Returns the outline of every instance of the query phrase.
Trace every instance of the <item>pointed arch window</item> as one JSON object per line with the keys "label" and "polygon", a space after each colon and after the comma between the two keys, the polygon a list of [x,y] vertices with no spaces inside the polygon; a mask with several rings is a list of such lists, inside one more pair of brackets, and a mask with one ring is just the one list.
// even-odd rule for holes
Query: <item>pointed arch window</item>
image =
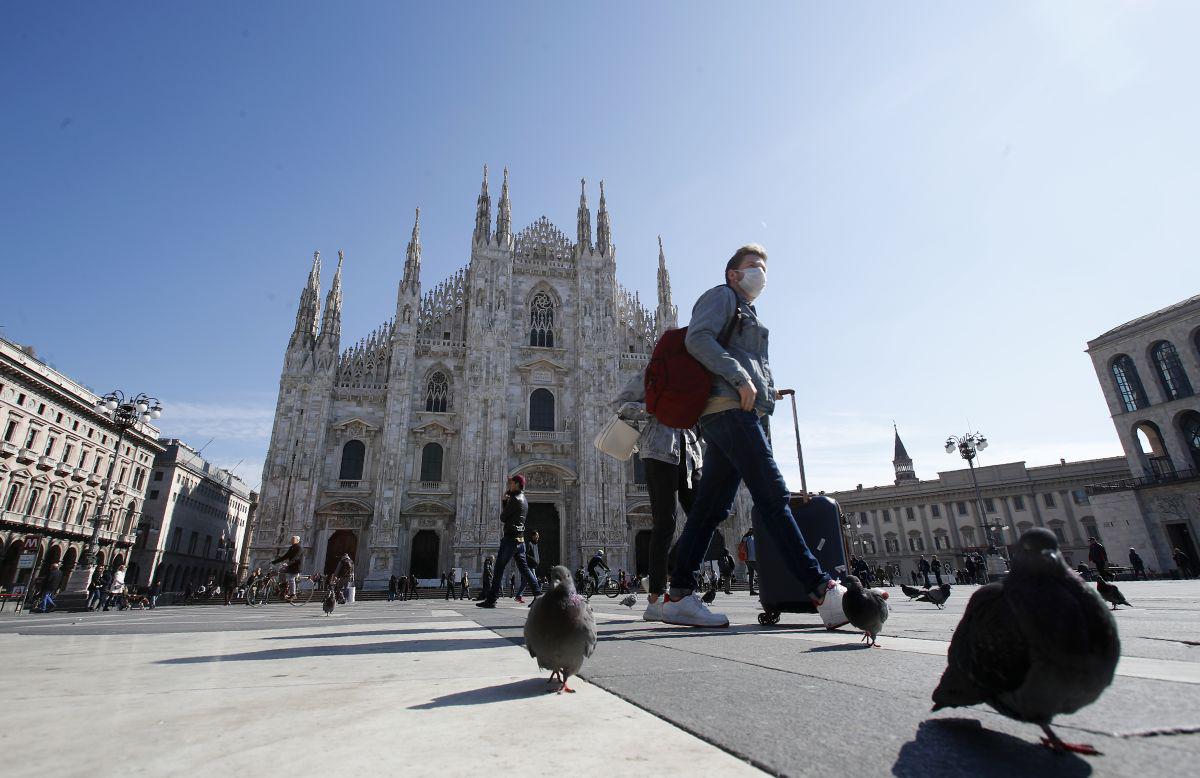
{"label": "pointed arch window", "polygon": [[534,431],[555,431],[555,397],[548,389],[538,388],[531,394],[529,402],[529,430]]}
{"label": "pointed arch window", "polygon": [[420,480],[424,482],[440,482],[442,478],[444,450],[440,444],[434,443],[427,443],[422,450]]}
{"label": "pointed arch window", "polygon": [[554,304],[549,294],[543,291],[535,294],[530,304],[530,346],[539,347],[554,347],[555,343],[554,318]]}
{"label": "pointed arch window", "polygon": [[1166,340],[1158,342],[1152,346],[1151,356],[1164,392],[1169,400],[1173,400],[1190,396],[1194,393],[1192,387],[1173,344]]}
{"label": "pointed arch window", "polygon": [[339,480],[346,481],[357,481],[362,479],[365,459],[365,444],[358,440],[350,440],[343,447],[339,476]]}
{"label": "pointed arch window", "polygon": [[1128,355],[1123,354],[1116,357],[1112,362],[1111,369],[1116,386],[1121,396],[1126,412],[1132,412],[1149,406],[1146,395],[1135,365]]}
{"label": "pointed arch window", "polygon": [[443,413],[448,411],[449,384],[447,376],[439,370],[431,376],[428,383],[425,398],[425,411]]}

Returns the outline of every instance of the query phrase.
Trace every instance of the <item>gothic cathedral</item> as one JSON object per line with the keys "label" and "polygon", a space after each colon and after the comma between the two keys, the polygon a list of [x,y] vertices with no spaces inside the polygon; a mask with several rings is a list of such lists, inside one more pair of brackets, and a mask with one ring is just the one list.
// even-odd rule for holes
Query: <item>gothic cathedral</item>
{"label": "gothic cathedral", "polygon": [[616,259],[602,181],[594,239],[585,186],[581,191],[575,242],[543,217],[514,235],[506,169],[493,230],[485,167],[467,266],[423,292],[418,210],[392,317],[350,348],[341,349],[341,253],[324,309],[320,311],[320,256],[315,256],[287,347],[250,556],[256,566],[281,552],[293,534],[302,537],[305,572],[327,572],[343,552],[351,554],[366,588],[381,588],[394,573],[429,579],[454,566],[471,571],[476,585],[485,555],[493,553],[500,537],[499,506],[507,477],[521,472],[526,478],[530,512],[528,526],[541,532],[541,573],[554,564],[577,565],[604,547],[614,568],[637,569],[650,524],[648,498],[638,461],[622,463],[597,452],[592,441],[612,412],[612,401],[627,378],[644,368],[659,333],[678,324],[660,240],[657,308],[652,312],[616,281]]}

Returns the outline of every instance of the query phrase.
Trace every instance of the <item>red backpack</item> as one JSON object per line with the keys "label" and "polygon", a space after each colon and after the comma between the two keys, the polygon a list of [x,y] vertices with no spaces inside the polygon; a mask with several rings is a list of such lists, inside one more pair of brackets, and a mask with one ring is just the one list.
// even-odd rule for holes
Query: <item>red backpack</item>
{"label": "red backpack", "polygon": [[[687,429],[695,426],[711,395],[713,375],[687,351],[685,344],[687,331],[686,327],[666,331],[657,342],[645,372],[644,383],[647,410],[662,424],[677,429]],[[718,337],[718,342],[725,346],[740,312],[735,307],[735,312]]]}

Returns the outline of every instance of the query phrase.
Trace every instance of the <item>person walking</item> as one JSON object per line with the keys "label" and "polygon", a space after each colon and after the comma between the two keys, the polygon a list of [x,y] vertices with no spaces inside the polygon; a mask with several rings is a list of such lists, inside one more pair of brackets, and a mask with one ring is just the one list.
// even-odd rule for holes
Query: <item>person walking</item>
{"label": "person walking", "polygon": [[917,570],[923,582],[923,586],[928,587],[930,586],[930,582],[929,578],[931,570],[930,563],[923,554],[919,556],[919,560],[917,566]]}
{"label": "person walking", "polygon": [[147,591],[148,603],[149,609],[156,609],[157,601],[161,595],[162,591],[162,583],[161,578],[152,582]]}
{"label": "person walking", "polygon": [[272,564],[285,563],[283,573],[286,583],[284,599],[290,602],[294,598],[296,587],[296,578],[300,571],[302,554],[301,537],[295,534],[291,539],[291,543],[288,549],[278,557],[272,560]]}
{"label": "person walking", "polygon": [[931,571],[935,577],[936,583],[939,588],[943,585],[943,581],[942,574],[943,566],[937,555],[933,555],[930,564]]}
{"label": "person walking", "polygon": [[[646,486],[651,505],[652,524],[648,555],[648,603],[642,618],[647,621],[661,622],[664,597],[667,590],[668,558],[676,527],[677,504],[682,506],[686,514],[692,509],[695,488],[700,476],[702,453],[695,428],[677,429],[663,424],[646,408],[645,375],[644,370],[632,376],[618,394],[613,403],[616,415],[640,428],[637,444],[638,456],[644,467]],[[589,573],[594,570],[589,562]]]}
{"label": "person walking", "polygon": [[468,572],[464,569],[462,575],[459,593],[459,599],[471,599],[470,595],[469,576]]}
{"label": "person walking", "polygon": [[55,606],[54,598],[62,584],[62,575],[60,563],[56,562],[51,564],[42,581],[38,596],[39,603],[33,612],[48,613],[54,610]]}
{"label": "person walking", "polygon": [[[531,570],[536,574],[538,566],[540,563],[540,551],[539,547],[540,537],[540,533],[536,530],[532,530],[526,538],[525,545],[525,550],[527,562]],[[519,603],[525,603],[522,595],[526,587],[526,583],[523,578],[519,583],[516,591],[515,600]]]}
{"label": "person walking", "polygon": [[86,609],[90,611],[98,609],[102,603],[104,591],[104,582],[106,573],[104,564],[100,564],[95,569],[88,587],[89,596],[86,605]]}
{"label": "person walking", "polygon": [[443,576],[446,587],[445,599],[448,600],[455,596],[455,590],[454,573],[452,569],[447,569]]}
{"label": "person walking", "polygon": [[1178,547],[1174,547],[1172,557],[1175,564],[1183,578],[1188,579],[1193,577],[1191,561],[1188,555]]}
{"label": "person walking", "polygon": [[1108,558],[1107,553],[1104,547],[1096,537],[1089,537],[1089,559],[1095,567],[1098,574],[1107,580],[1111,577],[1108,571]]}
{"label": "person walking", "polygon": [[755,579],[757,570],[756,545],[752,525],[744,534],[739,544],[739,556],[746,565],[750,596],[756,596]]}
{"label": "person walking", "polygon": [[483,571],[481,579],[481,583],[480,600],[484,599],[487,593],[490,589],[494,573],[493,567],[494,563],[494,557],[490,555],[485,558]]}
{"label": "person walking", "polygon": [[1129,563],[1135,580],[1140,577],[1144,580],[1148,580],[1145,570],[1145,565],[1143,560],[1133,547],[1130,547],[1128,554]]}
{"label": "person walking", "polygon": [[236,571],[231,568],[224,572],[222,578],[221,586],[224,596],[224,605],[228,606],[231,604],[236,595],[237,583],[237,578]]}
{"label": "person walking", "polygon": [[125,565],[122,564],[117,566],[116,570],[113,574],[111,580],[106,588],[107,595],[102,610],[108,611],[112,603],[116,602],[119,610],[124,610],[124,604],[125,575],[126,573]]}
{"label": "person walking", "polygon": [[528,513],[528,502],[524,493],[525,479],[523,475],[517,474],[508,479],[506,491],[502,499],[500,518],[503,525],[503,536],[497,552],[495,565],[496,575],[489,590],[485,592],[484,599],[475,604],[479,607],[494,608],[500,593],[501,581],[500,577],[510,560],[515,560],[520,575],[528,582],[535,597],[541,596],[541,586],[529,567],[525,554],[525,523]]}
{"label": "person walking", "polygon": [[789,507],[790,491],[775,461],[762,419],[772,414],[778,396],[768,363],[768,332],[753,304],[765,289],[767,280],[767,251],[755,243],[738,248],[725,266],[724,283],[704,293],[693,308],[685,342],[688,352],[712,374],[711,394],[698,422],[706,443],[699,486],[676,548],[677,557],[662,620],[678,625],[720,627],[730,624],[726,615],[712,612],[696,592],[698,571],[718,526],[730,515],[739,485],[745,483],[768,538],[779,551],[790,573],[801,581],[826,624],[846,622],[827,593],[838,586],[811,553]]}
{"label": "person walking", "polygon": [[387,601],[391,602],[395,601],[398,589],[398,580],[396,575],[392,574],[389,579]]}

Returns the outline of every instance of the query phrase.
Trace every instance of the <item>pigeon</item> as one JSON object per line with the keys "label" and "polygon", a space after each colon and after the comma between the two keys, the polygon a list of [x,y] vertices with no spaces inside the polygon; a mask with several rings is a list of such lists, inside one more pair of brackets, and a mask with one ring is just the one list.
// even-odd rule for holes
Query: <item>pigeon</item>
{"label": "pigeon", "polygon": [[1124,605],[1129,607],[1133,607],[1125,598],[1117,586],[1108,582],[1104,577],[1097,576],[1097,591],[1103,599],[1112,605],[1112,610],[1116,610],[1118,605]]}
{"label": "pigeon", "polygon": [[1007,579],[980,587],[970,599],[949,647],[948,665],[932,695],[933,710],[986,703],[1009,718],[1040,725],[1045,735],[1041,743],[1055,750],[1087,754],[1099,754],[1092,745],[1065,743],[1049,728],[1054,715],[1073,713],[1095,701],[1111,683],[1120,654],[1120,643],[1115,620],[1099,594],[1071,571],[1061,557],[1055,535],[1045,528],[1033,528],[1021,535]]}
{"label": "pigeon", "polygon": [[322,608],[326,615],[331,615],[336,605],[336,599],[334,591],[331,587],[323,601]]}
{"label": "pigeon", "polygon": [[846,617],[853,626],[864,631],[864,639],[873,647],[878,647],[877,637],[888,617],[887,593],[864,588],[857,576],[847,575],[842,582],[846,588],[842,601],[842,607]]}
{"label": "pigeon", "polygon": [[638,601],[634,595],[629,595],[623,599],[620,604],[625,606],[629,608],[632,608],[634,604]]}
{"label": "pigeon", "polygon": [[941,609],[951,593],[951,588],[949,584],[943,584],[938,587],[933,587],[923,590],[917,598],[917,602],[929,602]]}
{"label": "pigeon", "polygon": [[525,645],[540,667],[552,671],[550,681],[558,680],[562,685],[556,691],[573,693],[568,684],[569,677],[578,673],[586,658],[591,656],[596,647],[597,635],[593,614],[586,602],[576,591],[569,570],[560,565],[551,569],[549,588],[531,604],[524,629]]}
{"label": "pigeon", "polygon": [[717,591],[715,587],[705,592],[701,599],[706,604],[711,604],[715,599]]}
{"label": "pigeon", "polygon": [[911,600],[921,596],[926,590],[918,587],[902,584],[900,586],[903,593]]}

